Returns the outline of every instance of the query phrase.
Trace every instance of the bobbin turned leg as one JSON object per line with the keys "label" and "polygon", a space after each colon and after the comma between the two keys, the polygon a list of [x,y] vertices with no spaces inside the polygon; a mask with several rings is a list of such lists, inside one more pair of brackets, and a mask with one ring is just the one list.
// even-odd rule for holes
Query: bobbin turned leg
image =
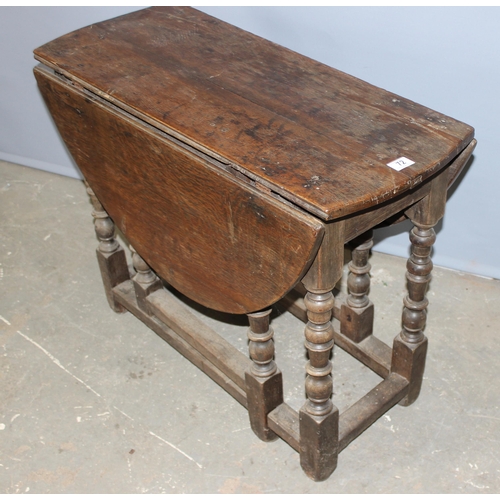
{"label": "bobbin turned leg", "polygon": [[399,374],[409,381],[409,387],[408,394],[398,403],[404,406],[412,404],[417,398],[420,392],[424,372],[428,341],[423,332],[426,321],[426,312],[428,301],[426,294],[431,275],[433,265],[430,255],[436,236],[433,227],[443,216],[446,200],[447,176],[442,174],[432,181],[430,194],[412,207],[406,213],[415,225],[410,233],[411,249],[411,255],[407,262],[407,281],[408,293],[404,300],[404,305],[402,317],[402,332],[394,339],[391,371]]}
{"label": "bobbin turned leg", "polygon": [[405,298],[402,319],[402,330],[398,337],[394,340],[392,364],[392,371],[404,376],[410,383],[408,395],[399,403],[405,406],[412,404],[417,398],[419,394],[423,377],[427,347],[427,339],[423,333],[426,321],[426,309],[429,302],[425,296],[428,284],[431,278],[432,262],[430,258],[431,247],[435,240],[435,234],[433,228],[425,228],[415,225],[411,232],[410,237],[412,244],[411,256],[407,263],[407,276],[408,294]]}
{"label": "bobbin turned leg", "polygon": [[245,373],[248,412],[252,429],[259,438],[265,441],[272,441],[278,437],[268,426],[267,415],[283,402],[283,392],[282,375],[273,359],[274,355],[273,329],[269,325],[269,321],[272,310],[270,309],[265,311],[248,314],[250,325],[248,332],[250,356],[253,362],[250,370]]}
{"label": "bobbin turned leg", "polygon": [[305,384],[307,400],[299,412],[300,446],[300,461],[304,472],[315,481],[326,480],[336,468],[338,452],[339,412],[330,399],[333,390],[331,355],[334,343],[334,332],[331,320],[334,303],[333,288],[342,275],[343,257],[343,223],[334,223],[327,226],[324,239],[314,262],[302,281],[307,291],[304,301],[306,307],[308,320],[305,328],[306,346],[309,358],[306,368],[307,375]]}
{"label": "bobbin turned leg", "polygon": [[371,230],[356,239],[353,243],[356,245],[352,252],[352,256],[351,261],[348,266],[350,271],[347,282],[349,294],[345,303],[341,308],[341,332],[353,341],[358,343],[373,333],[374,307],[367,295],[370,287],[370,276],[369,274],[371,267],[368,261],[370,252],[373,245],[373,231]]}
{"label": "bobbin turned leg", "polygon": [[119,284],[131,278],[130,277],[124,250],[115,238],[115,227],[113,222],[86,181],[84,181],[94,209],[92,213],[94,218],[95,230],[99,243],[96,253],[107,299],[110,306],[115,312],[125,312],[125,309],[115,300],[112,289]]}
{"label": "bobbin turned leg", "polygon": [[307,376],[305,382],[307,401],[300,411],[300,455],[302,467],[308,476],[317,481],[326,480],[336,468],[338,451],[338,425],[339,415],[338,410],[333,404],[330,398],[332,394],[333,385],[331,373],[332,369],[330,357],[333,346],[333,327],[330,320],[334,303],[333,292],[319,294],[308,292],[305,298],[308,320],[305,331],[306,340],[305,344],[309,355],[309,361],[306,367]]}
{"label": "bobbin turned leg", "polygon": [[136,275],[132,279],[137,302],[139,307],[151,315],[150,306],[146,299],[149,295],[163,286],[161,281],[142,258],[130,244],[129,246],[132,256],[132,261],[134,269],[137,271]]}

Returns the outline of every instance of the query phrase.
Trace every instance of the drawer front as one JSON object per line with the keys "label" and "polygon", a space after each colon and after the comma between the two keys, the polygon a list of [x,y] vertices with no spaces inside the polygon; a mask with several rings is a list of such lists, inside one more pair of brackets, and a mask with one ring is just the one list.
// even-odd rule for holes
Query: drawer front
{"label": "drawer front", "polygon": [[266,308],[280,299],[298,282],[313,260],[323,236],[324,228],[321,222],[226,172],[221,166],[172,140],[168,136],[96,97],[71,85],[44,68],[36,68],[35,74],[42,93],[61,135],[78,166],[108,213],[127,239],[158,275],[186,296],[207,307],[230,313],[246,313]]}

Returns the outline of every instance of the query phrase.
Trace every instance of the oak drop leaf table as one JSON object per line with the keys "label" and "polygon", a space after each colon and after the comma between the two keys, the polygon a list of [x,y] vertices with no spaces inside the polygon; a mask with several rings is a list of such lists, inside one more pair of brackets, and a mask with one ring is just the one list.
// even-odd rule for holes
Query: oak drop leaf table
{"label": "oak drop leaf table", "polygon": [[[435,238],[433,227],[444,215],[447,189],[467,162],[476,144],[472,127],[300,55],[188,7],[154,7],[89,26],[59,38],[37,49],[35,74],[40,89],[62,137],[85,178],[94,209],[95,227],[99,243],[97,255],[108,300],[114,311],[131,311],[248,408],[251,425],[257,436],[267,442],[280,437],[298,451],[304,472],[315,481],[327,479],[336,467],[338,453],[396,403],[409,406],[419,395],[426,354],[426,291],[432,268],[430,254]],[[413,222],[411,255],[407,265],[408,294],[403,303],[402,328],[390,348],[372,334],[374,307],[367,295],[370,286],[369,261],[373,227],[409,218]],[[272,306],[280,301],[305,322],[305,344],[308,354],[305,403],[298,413],[283,401],[282,375],[274,360],[273,332],[269,319]],[[331,352],[335,343],[377,373],[384,381],[340,415],[332,400]],[[249,359],[193,316],[167,288],[165,283],[202,305],[219,311],[249,315]],[[353,246],[346,296],[331,294],[341,276],[345,243]],[[115,238],[115,224],[131,244],[133,271],[129,270],[124,250]]]}

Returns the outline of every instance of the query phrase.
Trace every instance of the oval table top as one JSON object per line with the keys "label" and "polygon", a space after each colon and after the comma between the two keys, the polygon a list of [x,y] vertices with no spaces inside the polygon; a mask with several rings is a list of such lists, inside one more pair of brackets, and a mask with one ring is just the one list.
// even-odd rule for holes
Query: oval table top
{"label": "oval table top", "polygon": [[324,220],[332,220],[378,205],[417,185],[444,167],[470,143],[475,132],[470,126],[320,63],[188,7],[153,7],[89,26],[59,38],[37,49],[34,54],[38,60],[141,119],[235,169],[291,202]]}

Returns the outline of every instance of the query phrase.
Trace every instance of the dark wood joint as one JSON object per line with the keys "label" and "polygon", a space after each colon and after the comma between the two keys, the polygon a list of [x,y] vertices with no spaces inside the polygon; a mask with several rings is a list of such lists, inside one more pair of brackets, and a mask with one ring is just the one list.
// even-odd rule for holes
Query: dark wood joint
{"label": "dark wood joint", "polygon": [[370,301],[369,304],[362,308],[353,308],[346,304],[342,304],[341,309],[341,333],[356,343],[359,343],[371,335],[373,330],[374,312],[374,306]]}
{"label": "dark wood joint", "polygon": [[405,211],[405,215],[413,221],[413,223],[425,228],[430,228],[434,226],[443,218],[445,211],[449,174],[448,170],[446,169],[430,181],[430,192],[425,197]]}
{"label": "dark wood joint", "polygon": [[324,236],[321,245],[311,266],[305,275],[302,279],[302,283],[306,290],[315,293],[323,293],[331,291],[335,286],[342,276],[342,270],[344,262],[344,238],[345,220],[326,224]]}

